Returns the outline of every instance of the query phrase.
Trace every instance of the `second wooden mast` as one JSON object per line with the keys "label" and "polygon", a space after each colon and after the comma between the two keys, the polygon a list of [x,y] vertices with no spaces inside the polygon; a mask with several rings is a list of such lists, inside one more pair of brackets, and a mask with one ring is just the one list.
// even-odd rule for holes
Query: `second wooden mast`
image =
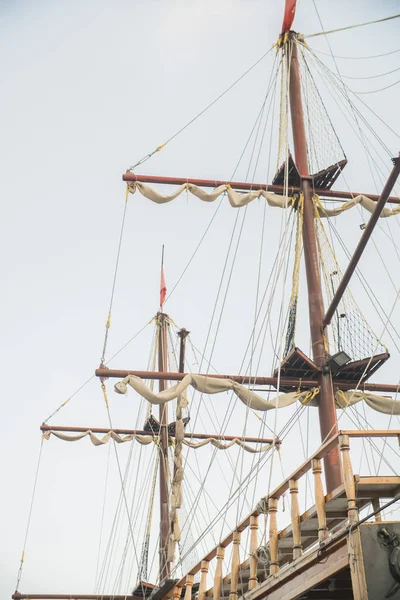
{"label": "second wooden mast", "polygon": [[[160,582],[168,578],[170,574],[170,564],[168,561],[168,546],[170,530],[169,517],[168,460],[168,403],[164,403],[159,405],[159,422],[160,428],[159,445],[160,458],[159,465],[160,507],[160,528],[159,551],[159,576]],[[158,363],[159,371],[164,372],[168,371],[167,348],[167,326],[168,328],[167,315],[161,312],[157,314],[158,338]],[[162,392],[166,387],[167,381],[159,379],[159,391]]]}

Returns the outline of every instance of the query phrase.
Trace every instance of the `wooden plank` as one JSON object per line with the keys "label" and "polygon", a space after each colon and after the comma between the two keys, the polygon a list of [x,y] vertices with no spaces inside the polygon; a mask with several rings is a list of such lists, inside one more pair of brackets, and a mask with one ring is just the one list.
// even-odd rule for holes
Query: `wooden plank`
{"label": "wooden plank", "polygon": [[370,487],[375,492],[382,490],[383,491],[396,490],[400,485],[400,476],[363,476],[355,475],[355,481],[358,488],[364,491],[365,489]]}
{"label": "wooden plank", "polygon": [[364,560],[362,550],[360,532],[359,527],[355,530],[353,529],[349,534],[348,545],[349,561],[354,600],[365,600],[368,596],[364,565]]}
{"label": "wooden plank", "polygon": [[[373,438],[378,437],[384,438],[389,437],[398,437],[400,434],[400,430],[343,430],[338,433],[341,435],[347,435],[352,438],[356,438],[371,437]],[[367,390],[367,383],[366,388]]]}

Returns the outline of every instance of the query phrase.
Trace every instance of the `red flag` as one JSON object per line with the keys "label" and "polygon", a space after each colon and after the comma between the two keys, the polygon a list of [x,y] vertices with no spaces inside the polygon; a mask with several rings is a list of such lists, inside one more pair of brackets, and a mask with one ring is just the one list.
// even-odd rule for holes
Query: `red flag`
{"label": "red flag", "polygon": [[285,0],[285,10],[281,33],[282,34],[290,30],[294,20],[297,0]]}
{"label": "red flag", "polygon": [[165,301],[167,289],[165,281],[163,264],[161,270],[160,292],[160,307],[162,307]]}

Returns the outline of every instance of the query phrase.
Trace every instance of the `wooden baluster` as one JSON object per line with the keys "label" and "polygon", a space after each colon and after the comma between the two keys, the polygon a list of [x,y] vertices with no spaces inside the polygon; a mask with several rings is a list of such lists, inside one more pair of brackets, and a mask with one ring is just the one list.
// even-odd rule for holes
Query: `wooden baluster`
{"label": "wooden baluster", "polygon": [[250,516],[250,557],[249,559],[250,573],[248,589],[254,589],[257,585],[258,581],[257,574],[258,560],[257,556],[258,540],[258,516]]}
{"label": "wooden baluster", "polygon": [[[380,511],[380,499],[378,498],[373,498],[372,501],[372,507],[374,512],[379,511]],[[378,522],[382,522],[382,516],[381,512],[377,512],[375,516],[375,521]]]}
{"label": "wooden baluster", "polygon": [[233,534],[233,546],[232,557],[231,580],[231,588],[229,598],[229,600],[237,600],[238,592],[239,565],[240,566],[239,548],[241,533],[236,531]]}
{"label": "wooden baluster", "polygon": [[201,575],[199,588],[198,595],[198,600],[205,600],[207,587],[207,577],[209,566],[209,561],[203,560],[201,563]]}
{"label": "wooden baluster", "polygon": [[192,591],[194,576],[194,575],[190,573],[186,575],[186,580],[185,587],[186,585],[184,600],[192,600]]}
{"label": "wooden baluster", "polygon": [[175,586],[173,590],[173,600],[180,600],[182,592],[182,587]]}
{"label": "wooden baluster", "polygon": [[295,560],[302,555],[301,535],[300,522],[300,514],[298,498],[298,481],[293,479],[289,481],[289,488],[291,496],[291,519],[293,538],[293,559]]}
{"label": "wooden baluster", "polygon": [[[349,564],[352,584],[353,596],[354,600],[364,600],[368,597],[368,593],[366,583],[363,557],[361,543],[360,532],[358,527],[349,530]],[[350,525],[356,524],[359,518],[359,513],[356,502],[356,492],[354,479],[349,452],[349,435],[340,435],[340,447],[342,458],[343,475],[348,507],[347,512]]]}
{"label": "wooden baluster", "polygon": [[223,562],[225,551],[224,547],[219,546],[217,549],[217,553],[216,556],[217,562],[214,579],[213,594],[213,600],[220,600],[222,587],[222,572]]}
{"label": "wooden baluster", "polygon": [[326,519],[326,513],[325,500],[321,472],[322,474],[321,459],[312,459],[312,470],[314,477],[314,483],[315,499],[318,521],[318,539],[320,543],[324,542],[328,536],[328,531]]}
{"label": "wooden baluster", "polygon": [[354,523],[358,521],[359,517],[358,509],[356,503],[356,494],[354,478],[350,457],[349,436],[347,435],[340,435],[340,449],[342,454],[343,474],[345,489],[347,498],[348,512],[348,518],[350,523]]}
{"label": "wooden baluster", "polygon": [[277,515],[278,499],[274,498],[269,498],[268,502],[269,518],[270,522],[269,527],[269,538],[270,560],[270,575],[275,575],[279,572],[278,551],[278,538]]}

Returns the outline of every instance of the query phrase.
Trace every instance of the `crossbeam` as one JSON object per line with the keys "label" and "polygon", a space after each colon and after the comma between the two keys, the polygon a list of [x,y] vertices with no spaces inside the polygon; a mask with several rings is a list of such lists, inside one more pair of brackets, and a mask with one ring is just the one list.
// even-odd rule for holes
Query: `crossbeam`
{"label": "crossbeam", "polygon": [[[115,370],[104,368],[100,368],[95,371],[96,376],[103,379],[112,378],[118,378],[122,379],[130,375],[145,379],[176,381],[180,381],[189,373],[148,371],[126,370]],[[278,384],[278,377],[269,377],[246,375],[206,374],[199,374],[200,376],[210,378],[230,379],[241,384],[249,385],[272,386],[276,388]],[[367,390],[372,392],[377,391],[387,393],[397,393],[399,390],[399,384],[392,384],[370,383],[366,382],[358,385],[357,390]],[[314,380],[310,380],[297,378],[281,378],[279,381],[281,387],[295,386],[304,389],[315,387],[319,384]],[[333,380],[334,385],[344,391],[355,389],[355,382],[338,381]]]}
{"label": "crossbeam", "polygon": [[[232,441],[239,438],[242,442],[250,443],[273,444],[281,444],[281,440],[277,439],[269,438],[243,437],[242,435],[234,436],[230,435],[212,434],[185,432],[185,439],[197,439],[201,440],[214,439],[221,441]],[[106,434],[110,432],[111,428],[61,426],[54,426],[42,424],[40,427],[41,432],[54,431],[73,433],[83,433],[87,431],[90,431],[95,434]],[[112,429],[112,431],[119,435],[152,435],[152,431],[125,429]],[[169,437],[175,437],[175,434],[168,433]]]}
{"label": "crossbeam", "polygon": [[375,227],[391,192],[396,182],[400,172],[400,156],[392,159],[394,166],[378,200],[376,207],[369,220],[350,261],[328,309],[323,320],[323,327],[329,325],[342,297],[357,266]]}
{"label": "crossbeam", "polygon": [[[260,183],[238,182],[219,180],[212,180],[193,178],[169,177],[154,175],[141,175],[127,172],[122,177],[125,182],[136,182],[172,185],[181,185],[187,183],[191,183],[200,187],[205,187],[214,188],[223,185],[228,185],[233,189],[244,191],[253,191],[261,189],[279,194],[283,194],[287,191],[283,186],[277,185]],[[354,192],[333,190],[314,188],[313,192],[318,195],[327,199],[344,200],[351,199],[359,195],[363,195],[375,201],[379,200],[379,195],[362,192]],[[400,204],[400,198],[396,196],[390,196],[387,201],[390,203]],[[300,192],[300,188],[290,186],[287,193],[291,194]]]}

